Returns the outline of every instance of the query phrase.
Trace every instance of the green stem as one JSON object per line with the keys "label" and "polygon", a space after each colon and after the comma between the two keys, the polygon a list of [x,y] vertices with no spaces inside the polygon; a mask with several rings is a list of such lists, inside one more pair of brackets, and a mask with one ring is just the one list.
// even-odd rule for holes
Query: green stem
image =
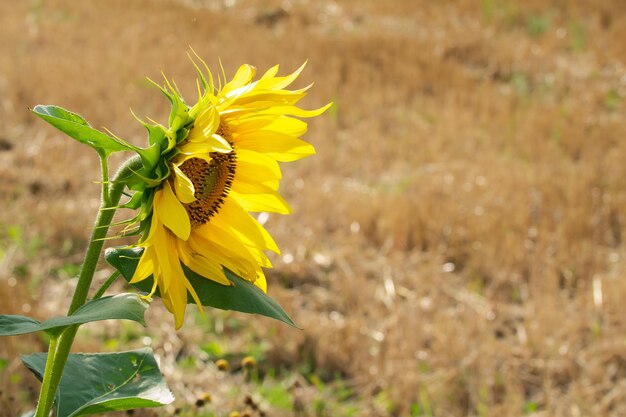
{"label": "green stem", "polygon": [[92,298],[94,300],[101,298],[113,282],[120,276],[120,272],[116,270],[110,276],[102,285],[95,294]]}
{"label": "green stem", "polygon": [[[101,205],[92,233],[87,251],[79,275],[77,285],[67,314],[70,315],[85,303],[104,243],[104,239],[106,236],[116,210],[116,206],[120,200],[125,184],[114,179],[113,187],[109,190],[108,177],[108,167],[106,161],[106,157],[102,156],[101,159],[102,172],[103,178],[101,194]],[[118,174],[128,166],[126,163],[118,172]]]}
{"label": "green stem", "polygon": [[[133,175],[133,172],[141,168],[141,160],[137,157],[131,158],[124,163],[115,175],[110,188],[108,181],[108,170],[105,156],[101,154],[103,180],[101,194],[101,206],[98,213],[78,279],[77,285],[67,314],[70,315],[86,302],[89,291],[106,236],[125,186],[125,179]],[[51,410],[65,364],[79,326],[68,327],[58,338],[51,339],[45,371],[35,417],[48,417]]]}
{"label": "green stem", "polygon": [[[50,340],[48,352],[42,383],[36,416],[48,416],[50,411],[51,405],[47,409],[44,413],[43,409],[43,405],[47,403],[48,399],[44,394],[45,392],[47,394],[50,390],[50,385],[52,381],[52,371],[56,356],[59,338],[59,336],[55,334]],[[42,413],[38,412],[41,407],[42,409]]]}

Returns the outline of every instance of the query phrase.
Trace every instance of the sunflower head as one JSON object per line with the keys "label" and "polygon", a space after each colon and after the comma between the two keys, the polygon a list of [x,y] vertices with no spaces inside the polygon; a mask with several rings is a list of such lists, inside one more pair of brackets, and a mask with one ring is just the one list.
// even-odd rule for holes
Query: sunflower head
{"label": "sunflower head", "polygon": [[[218,79],[218,87],[205,63],[196,55],[192,61],[198,73],[198,97],[194,106],[187,105],[175,84],[166,81],[160,88],[172,105],[168,126],[140,121],[149,132],[149,147],[140,151],[143,167],[128,186],[136,192],[126,206],[140,209],[136,217],[129,222],[140,237],[136,246],[139,259],[130,279],[131,284],[153,279],[148,296],[159,294],[165,305],[174,315],[177,329],[182,326],[187,301],[202,305],[206,286],[233,286],[234,278],[246,280],[265,293],[266,283],[263,269],[272,266],[264,251],[279,252],[277,245],[268,233],[250,213],[259,212],[290,213],[290,207],[278,192],[281,176],[278,162],[294,161],[315,153],[313,146],[299,138],[307,131],[307,124],[300,119],[320,115],[331,105],[313,110],[303,110],[296,105],[310,87],[292,90],[286,88],[298,77],[304,66],[286,76],[277,76],[278,66],[271,68],[255,81],[256,69],[249,65],[242,65],[231,80]],[[190,281],[190,276],[202,278]]]}

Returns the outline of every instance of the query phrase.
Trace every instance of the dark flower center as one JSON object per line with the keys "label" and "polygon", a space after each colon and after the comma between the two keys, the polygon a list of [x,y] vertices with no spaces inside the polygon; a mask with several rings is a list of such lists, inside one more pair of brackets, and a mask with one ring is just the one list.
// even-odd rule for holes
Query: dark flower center
{"label": "dark flower center", "polygon": [[[198,227],[208,222],[210,218],[218,212],[230,190],[234,179],[236,168],[236,154],[234,150],[229,153],[210,152],[211,162],[198,158],[191,158],[184,162],[180,167],[183,173],[190,179],[194,186],[196,200],[188,204],[183,204],[189,216],[192,228]],[[221,125],[217,133],[227,140],[231,139],[226,131]]]}

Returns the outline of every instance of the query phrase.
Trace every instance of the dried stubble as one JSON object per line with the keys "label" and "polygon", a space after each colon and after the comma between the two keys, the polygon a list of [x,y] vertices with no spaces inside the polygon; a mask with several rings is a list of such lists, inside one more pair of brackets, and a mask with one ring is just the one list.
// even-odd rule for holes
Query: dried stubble
{"label": "dried stubble", "polygon": [[[341,374],[355,385],[368,406],[359,415],[387,415],[392,408],[404,414],[415,403],[437,415],[517,415],[537,409],[552,415],[624,415],[626,357],[623,350],[626,253],[622,242],[626,212],[626,124],[624,120],[626,19],[621,1],[593,5],[569,0],[546,7],[543,2],[395,2],[315,2],[241,1],[214,8],[215,2],[162,0],[125,3],[124,20],[115,17],[123,2],[73,4],[59,1],[39,13],[29,3],[7,8],[12,23],[1,29],[8,58],[0,62],[3,131],[14,148],[1,154],[2,198],[11,202],[0,218],[0,224],[22,223],[30,234],[44,233],[51,244],[71,236],[80,247],[91,215],[82,209],[96,207],[96,158],[31,120],[22,108],[46,100],[74,109],[123,136],[140,137],[127,114],[127,97],[137,113],[165,116],[166,107],[139,79],[145,72],[155,78],[155,65],[162,65],[187,92],[193,87],[181,82],[190,71],[183,55],[187,44],[204,56],[221,56],[228,72],[244,60],[262,68],[277,60],[287,71],[307,57],[310,64],[303,78],[318,82],[308,99],[311,109],[331,98],[338,104],[331,116],[311,123],[309,137],[320,154],[297,167],[286,167],[284,193],[293,206],[294,216],[271,218],[268,225],[283,250],[272,276],[287,288],[272,290],[305,330],[298,332],[254,318],[259,334],[272,333],[269,362],[292,367],[310,360],[322,375]],[[92,28],[105,23],[116,36],[110,38]],[[167,37],[163,29],[186,21]],[[62,47],[70,63],[56,59]],[[293,224],[310,225],[294,231]]]}

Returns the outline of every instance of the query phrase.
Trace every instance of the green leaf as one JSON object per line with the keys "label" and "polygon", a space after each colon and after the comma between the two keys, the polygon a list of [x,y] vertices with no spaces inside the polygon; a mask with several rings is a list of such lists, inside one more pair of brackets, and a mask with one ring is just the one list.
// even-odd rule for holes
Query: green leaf
{"label": "green leaf", "polygon": [[144,313],[149,305],[136,294],[130,293],[125,293],[114,296],[104,297],[87,303],[75,311],[72,315],[53,318],[42,323],[29,317],[14,315],[0,315],[0,336],[11,336],[41,331],[45,331],[51,334],[58,334],[69,325],[78,325],[90,322],[114,319],[122,319],[135,321],[145,326]]}
{"label": "green leaf", "polygon": [[[233,286],[225,286],[195,273],[183,265],[186,277],[196,291],[202,305],[225,310],[231,310],[253,314],[258,314],[273,318],[295,327],[298,327],[277,302],[268,296],[252,283],[239,277],[225,268],[227,278],[232,282]],[[131,279],[144,249],[138,247],[134,248],[120,247],[118,248],[108,248],[105,252],[105,259],[122,274],[127,281]],[[153,285],[153,278],[151,277],[133,285],[144,292],[149,293]],[[188,294],[188,303],[194,304],[193,298]],[[157,290],[155,297],[159,295]]]}
{"label": "green leaf", "polygon": [[133,150],[131,146],[122,142],[118,139],[108,135],[90,126],[88,122],[82,117],[61,107],[52,105],[37,105],[31,110],[38,116],[66,134],[80,142],[88,145],[105,154],[109,154],[116,151]]}
{"label": "green leaf", "polygon": [[[121,411],[139,408],[163,406],[172,402],[174,398],[164,382],[150,347],[137,350],[115,353],[87,353],[70,354],[64,370],[56,396],[56,417],[75,417],[114,411]],[[44,373],[47,353],[37,353],[21,356],[23,363],[41,380]]]}
{"label": "green leaf", "polygon": [[17,315],[0,315],[0,336],[10,336],[30,333],[42,330],[40,322],[29,317]]}

